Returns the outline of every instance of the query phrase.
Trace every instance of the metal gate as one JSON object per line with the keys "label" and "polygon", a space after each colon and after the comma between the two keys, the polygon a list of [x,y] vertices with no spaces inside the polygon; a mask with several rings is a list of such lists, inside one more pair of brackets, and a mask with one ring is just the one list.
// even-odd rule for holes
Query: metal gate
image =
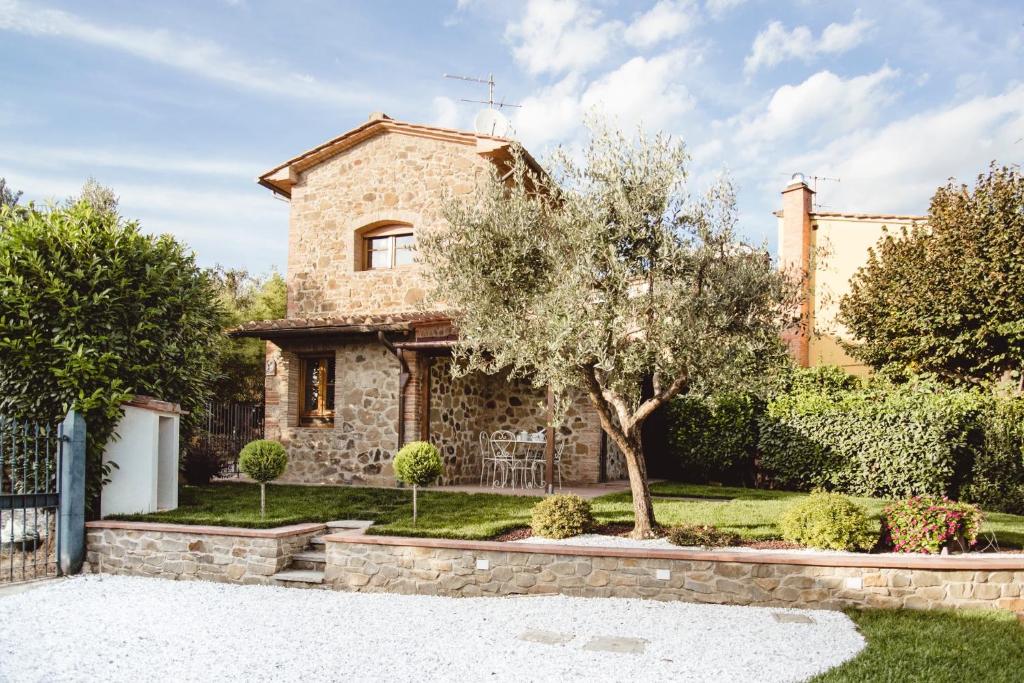
{"label": "metal gate", "polygon": [[14,582],[58,575],[57,547],[59,497],[58,478],[61,443],[59,426],[0,417],[0,582]]}
{"label": "metal gate", "polygon": [[201,451],[223,464],[220,476],[238,476],[237,460],[239,452],[243,446],[253,440],[264,438],[264,403],[212,402],[206,406],[204,421],[195,431],[187,443],[183,443],[183,448],[193,452]]}
{"label": "metal gate", "polygon": [[60,425],[0,417],[0,583],[19,582],[79,572],[84,555],[85,447],[85,424],[81,415],[71,412]]}

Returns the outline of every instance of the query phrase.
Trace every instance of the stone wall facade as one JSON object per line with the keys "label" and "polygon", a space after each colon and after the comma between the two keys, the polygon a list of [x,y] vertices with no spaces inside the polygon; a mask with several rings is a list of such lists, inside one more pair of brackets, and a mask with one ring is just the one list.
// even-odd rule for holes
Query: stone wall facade
{"label": "stone wall facade", "polygon": [[388,131],[368,139],[301,173],[291,192],[288,269],[288,316],[300,318],[413,311],[422,303],[426,289],[418,264],[387,270],[361,270],[361,233],[378,225],[393,223],[408,224],[417,236],[446,226],[441,210],[446,191],[456,195],[468,194],[492,163],[480,155],[471,136],[461,140],[416,136]]}
{"label": "stone wall facade", "polygon": [[[285,483],[395,485],[392,461],[398,447],[399,363],[396,357],[378,341],[314,342],[308,341],[268,346],[268,358],[275,366],[275,375],[267,378],[266,437],[281,441],[289,452],[289,466],[281,480]],[[450,358],[435,358],[427,365],[409,353],[411,376],[405,392],[404,430],[406,442],[422,438],[422,404],[429,390],[429,440],[440,448],[445,464],[444,484],[480,484],[480,431],[535,431],[544,427],[546,419],[545,394],[524,381],[477,373],[457,379],[450,376]],[[603,457],[605,479],[622,478],[626,473],[617,449],[603,435],[595,410],[581,394],[571,403],[555,435],[563,444],[562,477],[565,484],[594,483],[600,481]],[[303,427],[298,423],[299,361],[303,354],[335,354],[335,417],[333,427]],[[429,372],[429,380],[420,376]]]}
{"label": "stone wall facade", "polygon": [[[430,360],[414,351],[403,354],[412,373],[404,391],[404,413],[399,417],[399,361],[371,335],[359,337],[309,337],[267,344],[267,362],[276,371],[265,379],[265,436],[285,443],[290,464],[282,482],[394,486],[392,459],[399,446],[398,419],[402,420],[405,442],[428,438],[442,450],[447,464],[443,484],[471,484],[480,482],[479,431],[536,429],[544,425],[543,395],[524,384],[478,375],[453,381],[445,359]],[[427,288],[418,263],[378,271],[363,269],[363,234],[384,224],[406,224],[417,238],[446,227],[442,209],[447,196],[467,195],[492,167],[495,141],[470,134],[419,127],[393,126],[380,119],[380,132],[360,136],[357,142],[298,171],[290,188],[290,216],[287,278],[289,318],[316,318],[440,310],[441,304],[425,301]],[[626,474],[616,449],[603,439],[596,413],[582,397],[573,403],[558,436],[567,441],[561,469],[564,483],[592,483]],[[334,353],[336,361],[335,419],[330,427],[299,426],[299,367],[302,353]]]}
{"label": "stone wall facade", "polygon": [[[479,437],[481,431],[492,433],[497,430],[537,432],[546,425],[546,393],[522,380],[511,380],[505,375],[486,375],[477,373],[454,379],[450,371],[450,358],[434,359],[430,372],[430,440],[440,447],[446,466],[443,484],[478,484],[480,480],[481,452]],[[556,431],[556,444],[564,443],[562,459],[562,476],[565,483],[594,483],[599,482],[603,444],[602,433],[596,413],[585,396],[579,395],[572,401]]]}
{"label": "stone wall facade", "polygon": [[312,537],[323,532],[325,524],[305,524],[266,530],[127,522],[98,521],[87,523],[86,544],[87,548],[85,572],[156,577],[185,580],[200,580],[246,584],[271,584],[270,577],[287,566],[293,554],[304,548]]}
{"label": "stone wall facade", "polygon": [[1002,609],[1024,613],[1024,558],[991,560],[970,558],[883,558],[898,566],[878,567],[879,558],[840,556],[810,559],[807,555],[708,551],[661,551],[377,537],[356,539],[328,535],[325,583],[341,590],[459,596],[485,596],[559,594],[574,596],[640,598],[723,604],[828,609],[855,607],[922,609],[957,608]]}
{"label": "stone wall facade", "polygon": [[[394,485],[395,479],[391,463],[398,446],[398,421],[399,361],[379,342],[362,341],[313,343],[308,341],[272,348],[270,357],[276,365],[276,375],[267,378],[265,437],[281,441],[286,447],[289,457],[288,468],[280,481],[288,483]],[[335,357],[335,385],[334,422],[332,426],[300,427],[298,411],[299,379],[299,362],[302,354],[332,352]]]}

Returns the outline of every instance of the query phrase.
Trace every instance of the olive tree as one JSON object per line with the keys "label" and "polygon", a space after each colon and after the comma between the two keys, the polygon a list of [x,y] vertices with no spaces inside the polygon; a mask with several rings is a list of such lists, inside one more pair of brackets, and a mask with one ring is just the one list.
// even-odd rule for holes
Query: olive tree
{"label": "olive tree", "polygon": [[630,138],[599,124],[592,127],[589,143],[578,157],[566,150],[556,150],[547,173],[540,170],[516,147],[504,172],[494,169],[468,198],[448,200],[445,213],[450,229],[424,236],[420,245],[435,304],[450,307],[461,339],[454,349],[453,373],[506,371],[540,388],[550,387],[563,407],[572,392],[584,391],[598,413],[602,427],[625,457],[635,512],[634,538],[651,537],[655,527],[641,433],[642,423],[671,397],[690,392],[702,393],[747,384],[785,357],[779,334],[794,310],[797,283],[776,268],[766,251],[742,243],[735,234],[735,202],[731,185],[722,179],[698,197],[688,189],[688,157],[683,144],[663,135]]}

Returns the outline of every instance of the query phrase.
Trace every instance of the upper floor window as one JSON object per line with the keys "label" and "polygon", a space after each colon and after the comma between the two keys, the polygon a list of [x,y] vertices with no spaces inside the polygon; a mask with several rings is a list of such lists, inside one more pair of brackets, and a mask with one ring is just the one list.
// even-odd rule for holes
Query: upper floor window
{"label": "upper floor window", "polygon": [[362,235],[363,247],[363,265],[365,270],[389,269],[414,263],[415,243],[412,226],[406,225],[385,225],[366,232]]}

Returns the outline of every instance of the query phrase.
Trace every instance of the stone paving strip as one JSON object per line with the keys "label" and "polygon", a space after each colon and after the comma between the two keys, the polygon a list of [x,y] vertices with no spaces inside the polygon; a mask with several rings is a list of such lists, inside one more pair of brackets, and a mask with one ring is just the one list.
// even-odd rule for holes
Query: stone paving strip
{"label": "stone paving strip", "polygon": [[[120,576],[100,575],[55,580],[28,592],[0,597],[0,621],[6,628],[0,643],[0,681],[220,681],[455,680],[525,681],[568,680],[636,681],[664,680],[801,681],[854,657],[865,645],[851,621],[843,613],[662,602],[629,599],[544,596],[525,598],[468,598],[298,590],[272,586],[251,586]],[[778,614],[806,617],[779,623]]]}

